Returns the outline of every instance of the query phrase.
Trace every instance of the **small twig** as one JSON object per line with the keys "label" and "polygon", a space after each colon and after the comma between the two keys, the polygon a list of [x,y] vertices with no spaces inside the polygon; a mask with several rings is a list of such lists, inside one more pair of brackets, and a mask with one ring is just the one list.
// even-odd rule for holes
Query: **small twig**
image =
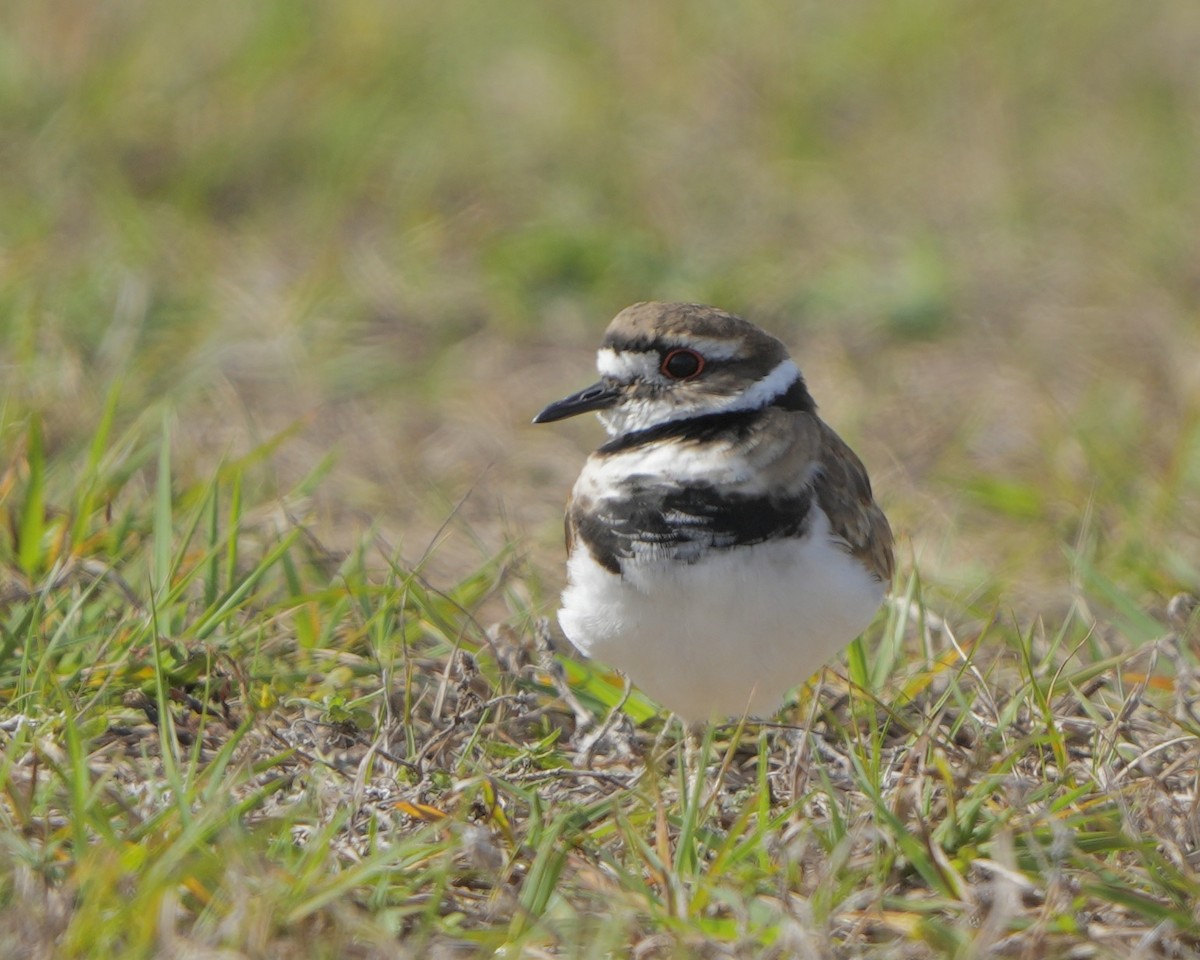
{"label": "small twig", "polygon": [[[613,730],[623,715],[623,709],[631,694],[632,688],[631,681],[627,675],[624,679],[624,688],[620,699],[610,710],[602,725],[593,733],[585,737],[585,743],[577,761],[582,768],[590,768],[594,753],[597,747]],[[575,702],[582,710],[582,705]],[[575,699],[572,693],[571,700]]]}

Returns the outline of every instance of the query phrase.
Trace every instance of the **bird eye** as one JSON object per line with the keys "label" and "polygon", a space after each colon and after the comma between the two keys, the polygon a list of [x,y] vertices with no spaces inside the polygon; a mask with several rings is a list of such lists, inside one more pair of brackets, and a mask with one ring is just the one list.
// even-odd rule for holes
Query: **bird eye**
{"label": "bird eye", "polygon": [[660,365],[660,370],[663,375],[674,380],[684,380],[694,378],[702,372],[705,366],[705,361],[703,356],[692,350],[684,348],[670,350],[664,357]]}

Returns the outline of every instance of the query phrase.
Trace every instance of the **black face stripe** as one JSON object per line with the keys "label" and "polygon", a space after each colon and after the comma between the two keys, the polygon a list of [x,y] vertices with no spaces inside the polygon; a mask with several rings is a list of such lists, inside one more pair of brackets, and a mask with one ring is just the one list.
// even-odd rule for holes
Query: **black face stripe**
{"label": "black face stripe", "polygon": [[734,436],[745,434],[752,426],[760,411],[738,411],[733,413],[712,414],[675,420],[642,430],[628,433],[611,439],[599,448],[598,454],[613,454],[653,442],[670,439],[694,442],[703,442],[715,440],[726,434]]}
{"label": "black face stripe", "polygon": [[[616,437],[603,444],[597,451],[601,454],[613,454],[650,443],[666,440],[701,443],[726,438],[736,441],[746,436],[754,428],[763,409],[718,413],[678,419]],[[788,390],[774,398],[764,409],[775,407],[797,412],[815,413],[816,406],[802,379],[797,379]]]}
{"label": "black face stripe", "polygon": [[802,377],[798,377],[788,390],[778,396],[773,400],[771,405],[792,411],[811,413],[816,413],[816,404],[808,390]]}
{"label": "black face stripe", "polygon": [[615,574],[621,571],[621,561],[645,555],[693,564],[711,550],[721,550],[804,534],[810,522],[811,495],[808,491],[789,497],[748,496],[723,493],[711,485],[689,487],[665,486],[649,477],[635,475],[622,484],[620,496],[596,503],[576,502],[571,517],[578,536],[598,563]]}
{"label": "black face stripe", "polygon": [[661,356],[673,349],[687,346],[687,344],[679,342],[678,338],[668,338],[645,335],[630,339],[622,337],[606,337],[601,346],[617,353],[655,353]]}

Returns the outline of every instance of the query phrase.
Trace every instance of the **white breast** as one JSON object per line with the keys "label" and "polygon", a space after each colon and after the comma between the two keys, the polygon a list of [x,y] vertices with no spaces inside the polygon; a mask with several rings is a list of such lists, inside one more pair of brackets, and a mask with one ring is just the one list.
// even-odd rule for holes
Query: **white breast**
{"label": "white breast", "polygon": [[690,722],[774,711],[788,690],[805,680],[870,624],[886,590],[832,538],[827,518],[814,503],[810,536],[715,551],[693,564],[662,562],[627,563],[624,575],[616,575],[598,565],[581,545],[571,555],[559,621],[568,639],[584,653],[622,670],[648,695]]}

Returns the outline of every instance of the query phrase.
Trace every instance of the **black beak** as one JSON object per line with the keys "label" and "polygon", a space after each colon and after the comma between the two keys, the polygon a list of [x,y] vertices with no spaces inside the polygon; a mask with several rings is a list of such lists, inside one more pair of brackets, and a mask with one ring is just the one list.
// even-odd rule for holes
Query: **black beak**
{"label": "black beak", "polygon": [[563,399],[550,404],[533,419],[534,424],[553,422],[588,412],[609,408],[616,403],[620,395],[618,390],[601,381]]}

